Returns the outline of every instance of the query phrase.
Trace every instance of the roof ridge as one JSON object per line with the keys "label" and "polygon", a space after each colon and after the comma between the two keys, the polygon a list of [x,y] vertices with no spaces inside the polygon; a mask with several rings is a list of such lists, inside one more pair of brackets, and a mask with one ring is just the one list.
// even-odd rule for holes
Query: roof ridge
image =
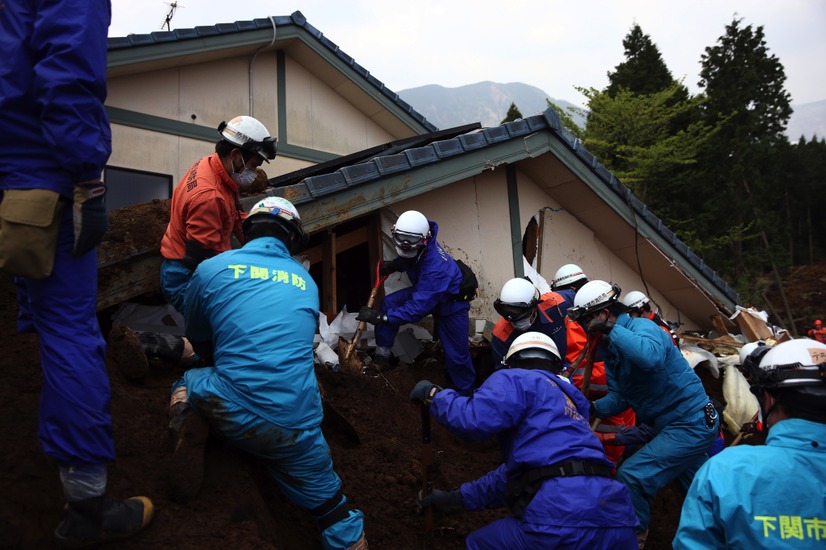
{"label": "roof ridge", "polygon": [[296,26],[304,30],[321,45],[349,67],[382,95],[386,97],[405,113],[431,132],[439,130],[436,126],[427,121],[425,117],[379,80],[347,54],[336,44],[308,22],[305,16],[298,10],[287,16],[273,16],[229,23],[223,23],[164,31],[160,30],[144,34],[130,34],[125,37],[108,37],[108,52],[169,43],[267,29],[272,29],[273,22],[278,27]]}

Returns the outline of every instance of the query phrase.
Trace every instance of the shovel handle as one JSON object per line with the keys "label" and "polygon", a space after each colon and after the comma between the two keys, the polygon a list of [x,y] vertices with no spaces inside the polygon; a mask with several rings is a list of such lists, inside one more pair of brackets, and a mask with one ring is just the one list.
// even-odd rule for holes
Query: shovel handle
{"label": "shovel handle", "polygon": [[[739,445],[743,439],[746,433],[740,432],[731,443],[728,447],[731,447]],[[751,418],[750,422],[756,422],[759,416],[759,410]]]}
{"label": "shovel handle", "polygon": [[[422,432],[422,497],[428,495],[432,490],[432,482],[430,478],[430,473],[432,461],[431,436],[431,420],[429,406],[422,403],[421,408]],[[433,511],[432,506],[428,506],[423,509],[424,532],[429,533],[433,528]]]}
{"label": "shovel handle", "polygon": [[[387,278],[389,274],[382,277],[380,274],[380,270],[383,264],[383,260],[379,259],[376,264],[375,272],[376,276],[374,285],[371,290],[366,306],[367,308],[372,308],[381,285]],[[364,321],[359,321],[357,328],[351,341],[345,350],[344,356],[345,361],[349,359],[360,340],[361,335],[366,328],[367,323]]]}
{"label": "shovel handle", "polygon": [[600,343],[601,337],[601,333],[597,332],[588,338],[588,353],[586,357],[581,391],[586,398],[589,398],[592,373],[595,353]]}

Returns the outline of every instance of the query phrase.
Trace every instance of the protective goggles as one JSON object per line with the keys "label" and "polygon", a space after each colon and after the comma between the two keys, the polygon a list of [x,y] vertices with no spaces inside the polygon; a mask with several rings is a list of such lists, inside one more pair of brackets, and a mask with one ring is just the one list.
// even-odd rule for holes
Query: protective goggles
{"label": "protective goggles", "polygon": [[612,304],[618,301],[621,291],[620,287],[613,283],[610,290],[604,293],[587,303],[581,306],[572,306],[567,311],[567,315],[572,321],[579,322],[585,321],[587,316],[600,310],[608,308]]}
{"label": "protective goggles", "polygon": [[531,315],[536,308],[538,301],[534,300],[528,303],[505,303],[498,299],[494,303],[494,308],[497,313],[505,319],[509,321],[516,321],[521,320]]}
{"label": "protective goggles", "polygon": [[[744,361],[749,371],[749,380],[752,393],[759,394],[762,389],[782,387],[790,387],[826,383],[826,364],[810,365],[804,365],[797,363],[782,365],[778,365],[768,369],[758,367],[759,358],[755,361],[749,361],[754,352]],[[758,347],[755,351],[762,349]]]}
{"label": "protective goggles", "polygon": [[219,133],[225,133],[234,137],[237,143],[243,143],[242,149],[261,155],[266,160],[271,160],[275,158],[277,153],[277,138],[268,137],[260,141],[255,141],[246,135],[236,131],[224,121],[218,127]]}
{"label": "protective goggles", "polygon": [[426,244],[426,239],[421,234],[415,233],[408,233],[403,231],[395,230],[392,233],[395,245],[402,250],[411,250],[420,248]]}

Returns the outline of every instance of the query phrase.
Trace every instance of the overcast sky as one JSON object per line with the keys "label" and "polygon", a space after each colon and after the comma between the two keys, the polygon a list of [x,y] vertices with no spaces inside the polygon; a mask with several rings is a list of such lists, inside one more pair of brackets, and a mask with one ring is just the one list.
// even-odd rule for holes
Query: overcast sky
{"label": "overcast sky", "polygon": [[[822,0],[570,0],[420,0],[402,3],[383,0],[238,0],[179,0],[171,28],[185,28],[302,12],[307,21],[393,91],[431,84],[455,87],[487,80],[501,83],[520,82],[540,88],[551,97],[584,106],[584,98],[574,87],[603,88],[608,84],[606,73],[624,60],[623,39],[636,22],[659,49],[669,70],[696,94],[701,59],[706,47],[714,46],[736,14],[746,25],[763,26],[769,53],[777,56],[785,69],[787,89],[795,105],[826,99],[826,1]],[[172,0],[112,0],[113,13],[109,36],[144,34],[161,29]]]}

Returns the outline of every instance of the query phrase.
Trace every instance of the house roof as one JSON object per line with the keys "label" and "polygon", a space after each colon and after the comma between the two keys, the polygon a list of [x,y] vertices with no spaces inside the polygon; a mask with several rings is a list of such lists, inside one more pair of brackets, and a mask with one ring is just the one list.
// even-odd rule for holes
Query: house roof
{"label": "house roof", "polygon": [[[419,137],[397,148],[380,147],[306,169],[299,182],[294,172],[270,181],[284,185],[270,192],[290,199],[300,210],[305,227],[311,231],[365,214],[376,209],[509,163],[532,163],[546,152],[551,151],[617,214],[627,221],[637,234],[649,240],[678,267],[730,311],[740,302],[740,296],[676,235],[582,145],[581,141],[563,127],[556,112],[551,107],[543,113],[490,128],[460,128],[458,134],[445,131]],[[561,192],[570,202],[562,204],[587,222],[588,214],[573,193]],[[541,179],[548,166],[536,164],[531,177]],[[242,201],[247,209],[259,198],[249,198]]]}
{"label": "house roof", "polygon": [[212,52],[254,46],[258,47],[273,43],[298,39],[322,56],[333,66],[346,74],[366,92],[416,129],[417,133],[433,132],[439,130],[410,105],[400,98],[399,94],[391,90],[308,22],[305,16],[298,10],[288,16],[273,16],[266,18],[167,31],[157,31],[147,34],[131,34],[125,37],[113,37],[108,40],[108,65],[111,71],[120,67],[162,60],[185,60],[190,56],[197,55],[208,56]]}

